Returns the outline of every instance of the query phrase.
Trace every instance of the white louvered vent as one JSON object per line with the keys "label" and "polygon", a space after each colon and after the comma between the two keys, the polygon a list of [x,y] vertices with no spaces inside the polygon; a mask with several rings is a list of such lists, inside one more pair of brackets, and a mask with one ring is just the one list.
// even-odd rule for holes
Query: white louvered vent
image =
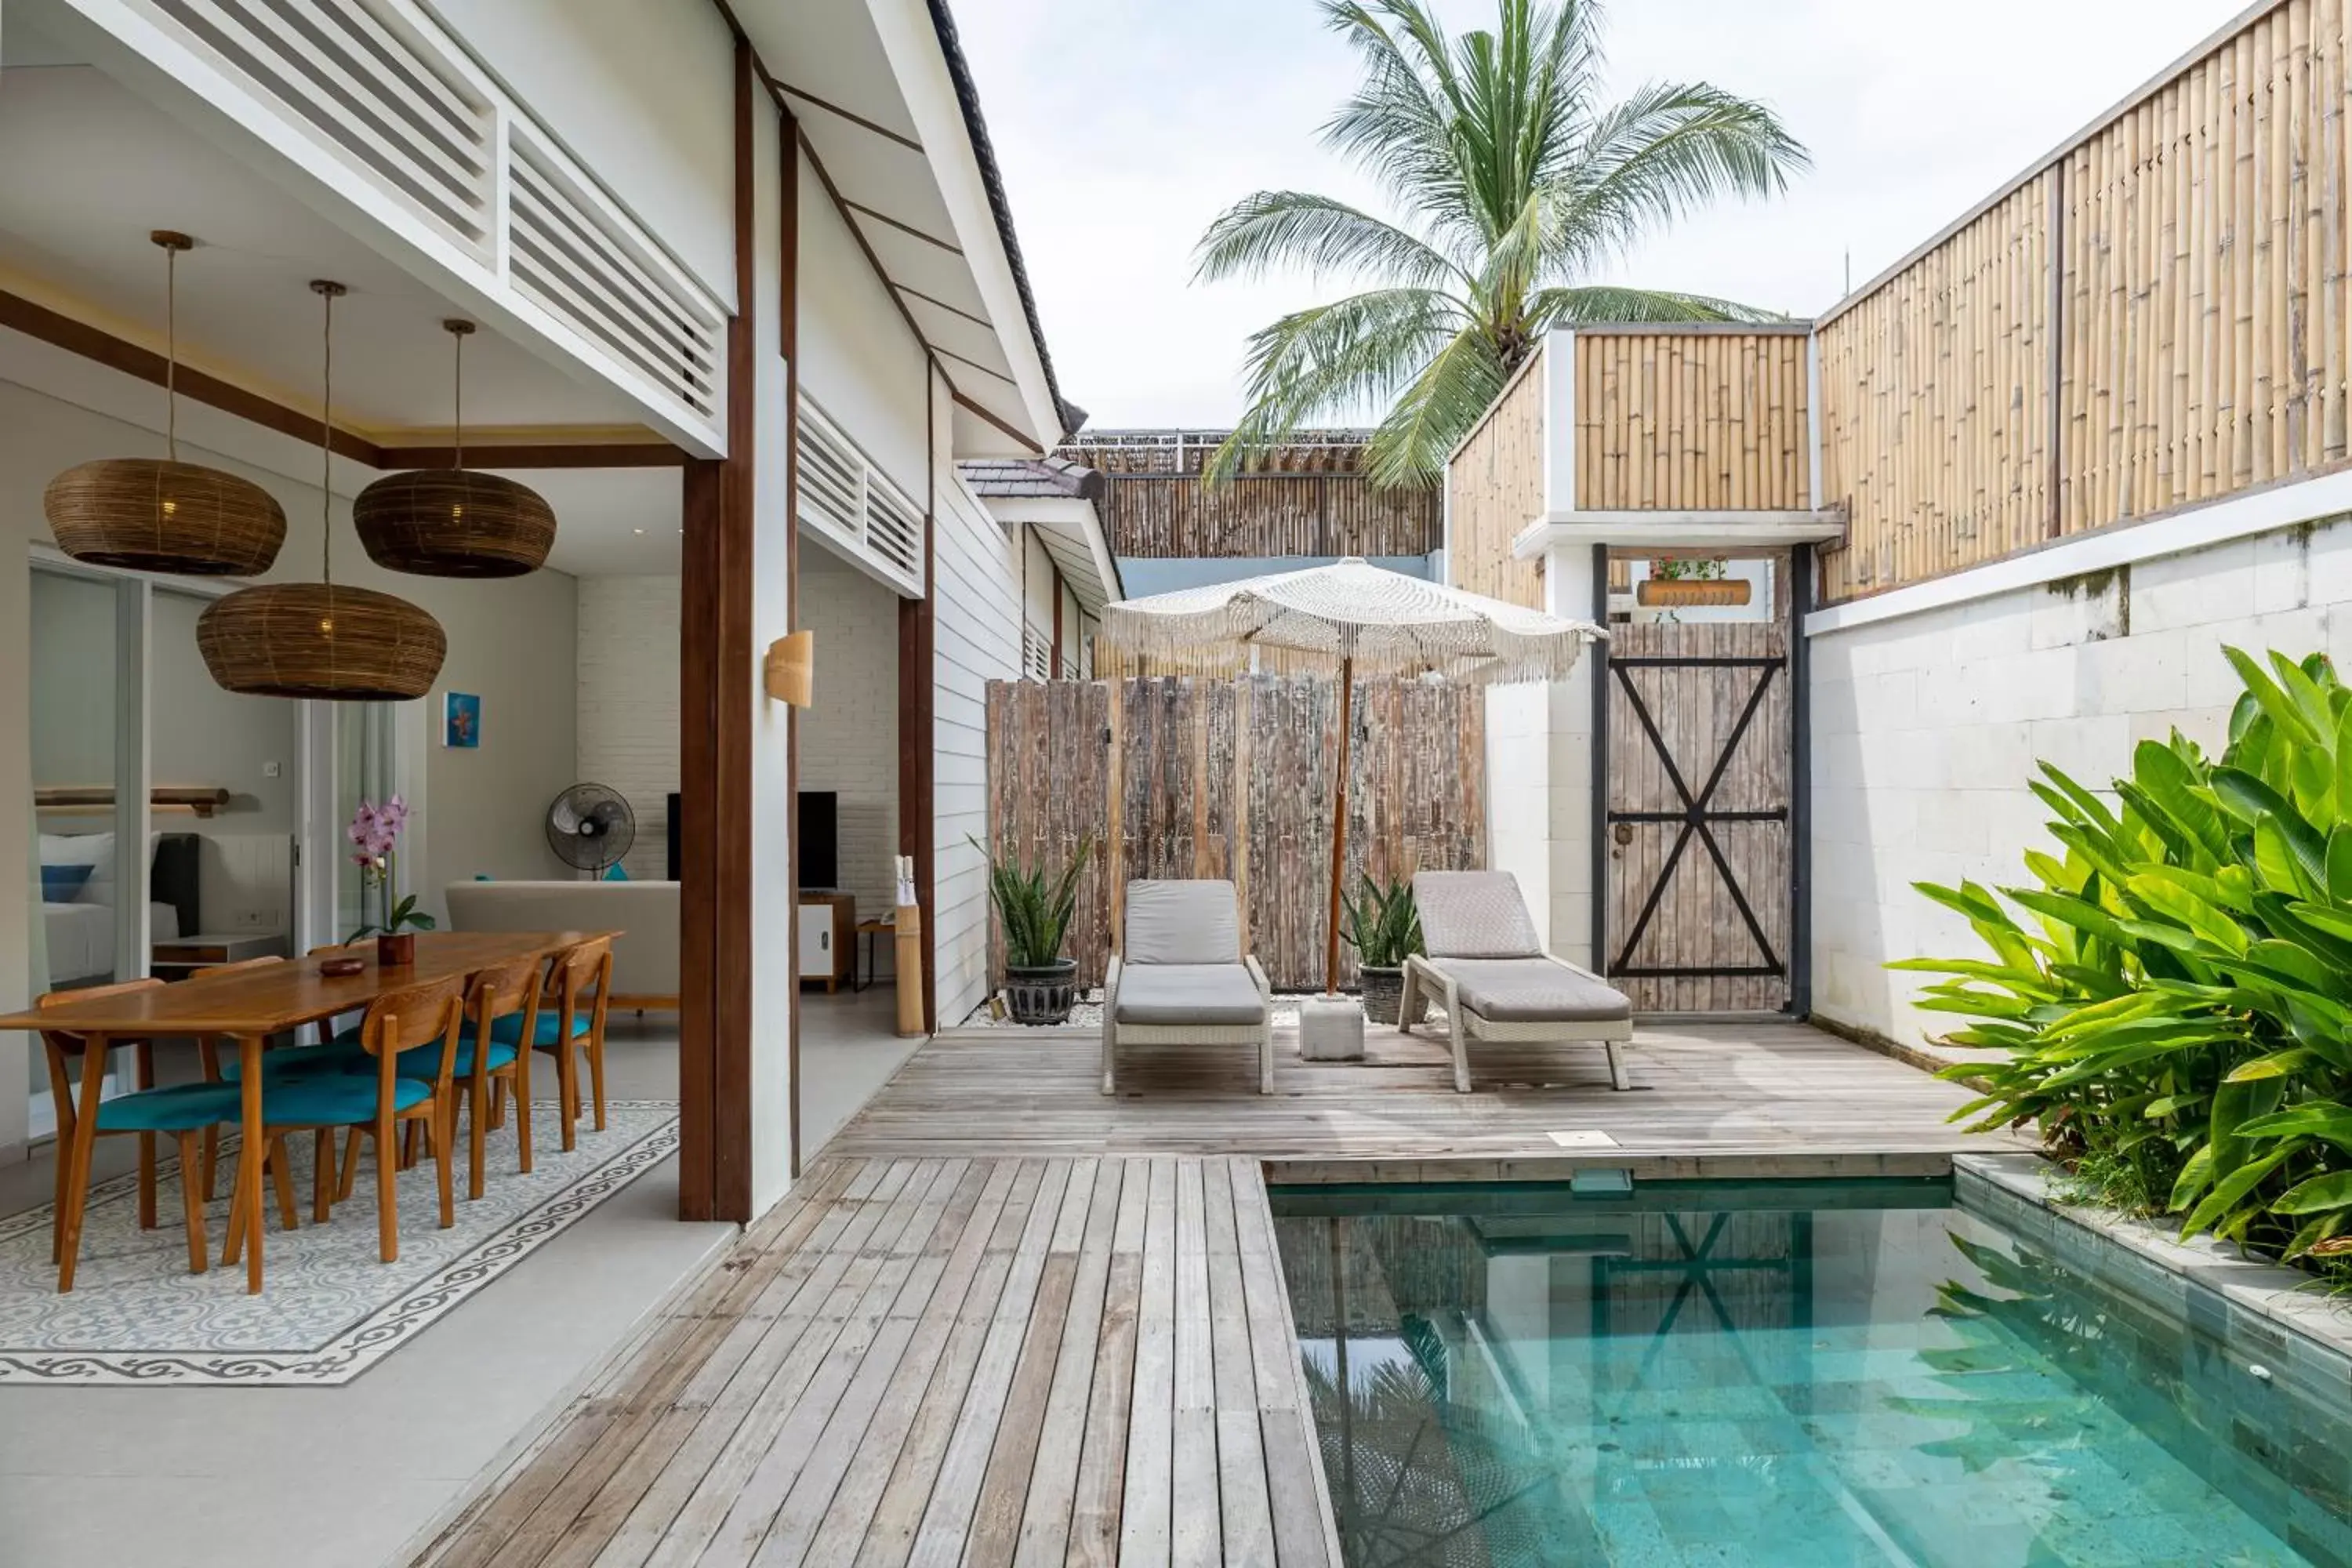
{"label": "white louvered vent", "polygon": [[560,164],[555,155],[517,124],[511,142],[509,216],[509,274],[520,290],[705,419],[714,418],[720,405],[719,354],[723,323],[652,252]]}
{"label": "white louvered vent", "polygon": [[493,109],[388,0],[152,0],[156,12],[184,31],[199,48],[252,83],[389,191],[476,251],[487,251],[492,225]]}
{"label": "white louvered vent", "polygon": [[1023,630],[1023,671],[1024,678],[1045,680],[1054,678],[1051,638],[1033,624],[1024,621]]}
{"label": "white louvered vent", "polygon": [[879,471],[814,403],[804,396],[800,401],[798,456],[798,500],[800,521],[833,540],[873,574],[908,596],[920,597],[925,590],[923,511]]}

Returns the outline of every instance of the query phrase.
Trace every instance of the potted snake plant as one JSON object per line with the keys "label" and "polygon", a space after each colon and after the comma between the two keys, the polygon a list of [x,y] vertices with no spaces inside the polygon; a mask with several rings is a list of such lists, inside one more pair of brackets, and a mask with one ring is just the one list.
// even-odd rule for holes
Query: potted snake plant
{"label": "potted snake plant", "polygon": [[[1423,951],[1423,934],[1409,879],[1391,884],[1377,883],[1367,874],[1358,893],[1343,900],[1342,938],[1357,952],[1366,1016],[1375,1023],[1400,1024],[1402,969],[1406,957]],[[1412,1024],[1421,1023],[1426,998],[1417,997]]]}
{"label": "potted snake plant", "polygon": [[1029,1026],[1057,1025],[1066,1020],[1074,1005],[1076,961],[1062,952],[1076,903],[1078,883],[1093,844],[1091,838],[1081,840],[1067,863],[1055,872],[1043,858],[1030,867],[990,858],[989,893],[1004,936],[1005,1003],[1014,1022]]}

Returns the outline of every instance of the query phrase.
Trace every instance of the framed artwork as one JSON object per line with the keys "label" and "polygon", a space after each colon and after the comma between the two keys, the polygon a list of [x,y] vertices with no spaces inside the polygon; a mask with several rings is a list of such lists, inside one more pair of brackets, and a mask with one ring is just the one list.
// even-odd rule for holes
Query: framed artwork
{"label": "framed artwork", "polygon": [[474,749],[478,747],[480,740],[480,698],[477,695],[451,691],[445,694],[445,748]]}

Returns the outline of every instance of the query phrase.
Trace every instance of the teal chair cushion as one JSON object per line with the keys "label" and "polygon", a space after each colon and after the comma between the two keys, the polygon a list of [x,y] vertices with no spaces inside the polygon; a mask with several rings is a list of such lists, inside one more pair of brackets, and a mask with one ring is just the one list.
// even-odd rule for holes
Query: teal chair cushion
{"label": "teal chair cushion", "polygon": [[140,1091],[101,1101],[98,1114],[98,1129],[107,1132],[177,1131],[189,1131],[237,1121],[241,1114],[240,1091],[227,1085],[201,1084]]}
{"label": "teal chair cushion", "polygon": [[[562,1040],[562,1010],[542,1008],[537,1017],[533,1044],[540,1049],[554,1049]],[[518,1013],[493,1020],[491,1027],[492,1039],[518,1046],[523,1035],[524,1015]],[[574,1013],[572,1034],[574,1039],[586,1038],[593,1031],[593,1013],[585,1009]]]}
{"label": "teal chair cushion", "polygon": [[[372,1079],[350,1075],[321,1074],[264,1081],[264,1119],[272,1125],[345,1125],[371,1122],[378,1117],[377,1083]],[[432,1098],[431,1084],[404,1078],[394,1080],[392,1098],[394,1110],[406,1110]]]}

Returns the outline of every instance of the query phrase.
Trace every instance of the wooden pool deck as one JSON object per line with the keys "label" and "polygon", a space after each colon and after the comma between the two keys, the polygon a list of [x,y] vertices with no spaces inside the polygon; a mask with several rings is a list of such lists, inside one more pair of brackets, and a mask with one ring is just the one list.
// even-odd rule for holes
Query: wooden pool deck
{"label": "wooden pool deck", "polygon": [[[1456,1096],[1437,1047],[1383,1032],[1361,1065],[1303,1064],[1286,1046],[1275,1097],[1260,1098],[1245,1049],[1137,1052],[1122,1063],[1118,1099],[1099,1096],[1093,1040],[1068,1035],[969,1030],[931,1041],[827,1148],[793,1193],[599,1390],[584,1399],[421,1561],[443,1568],[557,1564],[1301,1564],[1339,1568],[1264,1177],[1295,1180],[1539,1177],[1596,1161],[1654,1175],[1916,1173],[1947,1169],[1951,1152],[2016,1145],[1958,1131],[1945,1119],[1968,1095],[1900,1063],[1798,1025],[1760,1023],[1646,1028],[1633,1059],[1636,1091],[1612,1092],[1596,1050],[1527,1049],[1476,1058],[1478,1092]],[[1565,1148],[1552,1134],[1596,1131],[1618,1146]]]}

